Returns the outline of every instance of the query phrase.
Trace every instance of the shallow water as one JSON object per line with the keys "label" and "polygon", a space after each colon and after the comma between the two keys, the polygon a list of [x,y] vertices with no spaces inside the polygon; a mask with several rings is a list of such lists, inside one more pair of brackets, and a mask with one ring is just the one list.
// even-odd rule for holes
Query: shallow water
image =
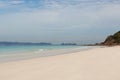
{"label": "shallow water", "polygon": [[33,45],[32,47],[32,45],[20,46],[22,45],[18,46],[19,45],[15,46],[11,45],[13,46],[0,46],[0,62],[5,62],[18,60],[29,59],[29,58],[42,57],[52,56],[64,54],[75,52],[83,50],[87,50],[88,49],[93,48],[93,46],[66,46],[54,45],[40,46],[36,45],[38,46]]}

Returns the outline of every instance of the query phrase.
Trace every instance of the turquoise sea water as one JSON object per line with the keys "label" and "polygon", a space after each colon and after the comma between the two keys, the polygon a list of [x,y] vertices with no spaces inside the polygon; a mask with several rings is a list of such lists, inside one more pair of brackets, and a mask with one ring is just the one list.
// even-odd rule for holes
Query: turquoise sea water
{"label": "turquoise sea water", "polygon": [[36,45],[38,46],[32,45],[34,46],[30,45],[24,45],[26,46],[21,45],[20,46],[18,45],[7,46],[3,45],[1,46],[0,47],[0,54],[8,54],[9,53],[10,54],[19,52],[20,53],[25,52],[36,51],[40,50],[39,51],[54,50],[59,49],[64,49],[73,48],[82,47],[80,46],[67,46],[53,45],[42,46]]}
{"label": "turquoise sea water", "polygon": [[82,50],[85,50],[91,48],[90,46],[70,46],[52,45],[43,46],[35,45],[23,45],[25,46],[21,45],[14,45],[10,46],[0,45],[0,62],[12,61],[19,60],[27,59],[31,58],[42,57],[52,56],[64,54],[70,53]]}

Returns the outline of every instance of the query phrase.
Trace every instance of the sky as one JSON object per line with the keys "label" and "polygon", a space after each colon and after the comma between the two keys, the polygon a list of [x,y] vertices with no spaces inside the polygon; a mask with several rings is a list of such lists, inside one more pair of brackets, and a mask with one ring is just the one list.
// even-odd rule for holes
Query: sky
{"label": "sky", "polygon": [[98,43],[104,41],[107,36],[112,34],[120,30],[120,0],[0,0],[0,41],[9,41],[28,42],[49,42],[54,43],[69,42],[73,42],[82,44],[93,43]]}

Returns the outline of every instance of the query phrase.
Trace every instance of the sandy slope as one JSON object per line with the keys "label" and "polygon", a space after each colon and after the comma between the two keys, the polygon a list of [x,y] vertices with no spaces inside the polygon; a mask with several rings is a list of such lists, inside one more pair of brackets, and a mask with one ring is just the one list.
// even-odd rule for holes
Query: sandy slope
{"label": "sandy slope", "polygon": [[120,80],[120,46],[116,46],[118,47],[100,48],[94,49],[86,51],[79,52],[71,54],[59,55],[57,56],[40,58],[27,60],[21,61],[12,62],[6,63],[0,63],[0,80]]}

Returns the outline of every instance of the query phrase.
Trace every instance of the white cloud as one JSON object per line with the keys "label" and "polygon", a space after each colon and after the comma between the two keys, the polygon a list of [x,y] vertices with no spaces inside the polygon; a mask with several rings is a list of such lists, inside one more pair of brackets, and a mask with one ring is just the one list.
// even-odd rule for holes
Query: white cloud
{"label": "white cloud", "polygon": [[2,1],[0,1],[0,8],[4,8],[5,7],[9,5],[7,4]]}
{"label": "white cloud", "polygon": [[[23,0],[11,0],[9,1],[0,1],[0,9],[6,10],[13,9],[14,9],[18,6],[25,3]],[[17,6],[14,6],[15,5]],[[21,5],[21,7],[22,7],[22,6]],[[25,7],[25,6],[24,5],[24,7]],[[27,6],[26,5],[26,7],[27,7]]]}
{"label": "white cloud", "polygon": [[14,1],[10,1],[9,3],[15,5],[21,4],[25,2],[22,0],[12,0]]}
{"label": "white cloud", "polygon": [[[0,36],[5,35],[13,36],[17,41],[18,40],[22,37],[26,37],[25,40],[31,39],[31,41],[35,41],[33,38],[30,37],[33,37],[38,40],[35,40],[38,41],[70,41],[68,40],[75,41],[83,40],[84,41],[91,40],[91,43],[93,38],[97,41],[103,40],[103,39],[107,34],[115,31],[116,30],[120,29],[119,25],[120,27],[120,5],[115,3],[101,3],[101,5],[91,5],[93,6],[88,5],[83,7],[81,7],[77,5],[73,5],[59,2],[54,2],[53,0],[52,4],[48,3],[45,4],[47,5],[51,5],[49,8],[45,9],[38,9],[34,10],[29,8],[30,9],[29,13],[28,11],[22,11],[17,13],[13,13],[0,15],[0,23],[1,21],[0,28]],[[16,39],[16,38],[20,38],[18,39]],[[99,38],[98,36],[99,34]]]}

